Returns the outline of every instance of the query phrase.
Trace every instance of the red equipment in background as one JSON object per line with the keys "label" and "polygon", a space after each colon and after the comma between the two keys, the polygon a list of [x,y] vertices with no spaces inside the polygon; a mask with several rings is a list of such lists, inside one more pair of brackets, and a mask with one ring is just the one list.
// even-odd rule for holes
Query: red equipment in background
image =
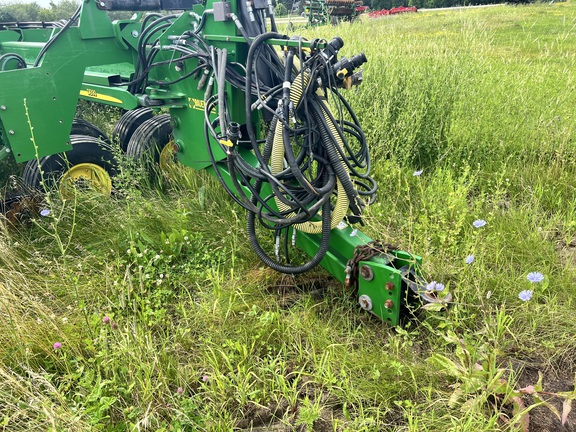
{"label": "red equipment in background", "polygon": [[393,8],[389,10],[385,9],[380,10],[371,12],[367,15],[373,18],[378,17],[397,14],[404,13],[413,12],[417,12],[417,7],[413,6],[414,7],[407,7],[402,6],[394,8]]}

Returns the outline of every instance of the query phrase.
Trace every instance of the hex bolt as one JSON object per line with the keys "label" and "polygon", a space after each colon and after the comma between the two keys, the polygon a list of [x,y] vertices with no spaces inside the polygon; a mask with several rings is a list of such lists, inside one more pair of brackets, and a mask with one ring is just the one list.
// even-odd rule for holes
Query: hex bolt
{"label": "hex bolt", "polygon": [[360,268],[360,274],[364,280],[369,281],[373,280],[374,276],[374,273],[372,269],[369,265],[362,265]]}
{"label": "hex bolt", "polygon": [[9,134],[12,135],[16,134],[15,133],[13,130],[9,130]]}
{"label": "hex bolt", "polygon": [[7,109],[5,105],[1,105],[0,108],[0,110],[4,110],[3,111]]}
{"label": "hex bolt", "polygon": [[99,2],[99,4],[101,7],[105,7],[106,5],[107,4],[103,1]]}
{"label": "hex bolt", "polygon": [[393,290],[394,290],[395,286],[393,282],[388,282],[385,284],[385,288],[390,291]]}
{"label": "hex bolt", "polygon": [[137,30],[133,30],[131,33],[131,35],[135,38],[137,38],[139,36],[139,32]]}
{"label": "hex bolt", "polygon": [[394,302],[391,300],[389,299],[385,301],[384,306],[387,309],[393,308],[394,306]]}
{"label": "hex bolt", "polygon": [[368,311],[372,310],[373,305],[372,302],[371,298],[367,295],[361,295],[358,300],[360,307],[365,310]]}

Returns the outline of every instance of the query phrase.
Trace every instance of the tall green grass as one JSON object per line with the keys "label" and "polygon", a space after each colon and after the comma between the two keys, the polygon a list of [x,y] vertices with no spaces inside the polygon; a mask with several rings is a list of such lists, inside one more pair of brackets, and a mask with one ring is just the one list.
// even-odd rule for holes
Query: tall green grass
{"label": "tall green grass", "polygon": [[[421,13],[304,30],[311,37],[341,36],[346,42],[342,56],[364,51],[368,58],[363,85],[346,93],[362,122],[372,150],[374,175],[379,184],[378,202],[368,212],[366,232],[423,256],[427,279],[444,282],[456,299],[449,311],[421,313],[407,319],[404,328],[393,329],[357,309],[354,296],[320,270],[298,278],[278,275],[261,265],[247,246],[243,214],[232,206],[217,183],[206,175],[183,170],[164,182],[162,192],[137,187],[130,173],[122,179],[127,195],[107,201],[90,195],[63,202],[54,197],[50,214],[25,226],[1,228],[0,247],[0,427],[6,430],[157,430],[216,431],[243,430],[430,431],[473,431],[522,430],[522,408],[531,409],[531,429],[547,424],[561,430],[550,409],[517,390],[538,383],[537,371],[543,372],[543,390],[552,393],[570,389],[574,371],[574,299],[576,295],[576,192],[574,157],[576,6],[570,3]],[[529,272],[542,272],[545,281],[532,284],[527,278]],[[533,290],[532,299],[524,302],[518,296],[522,290]],[[545,397],[561,410],[561,399],[551,394]],[[474,228],[473,220],[485,219],[485,227]]]}

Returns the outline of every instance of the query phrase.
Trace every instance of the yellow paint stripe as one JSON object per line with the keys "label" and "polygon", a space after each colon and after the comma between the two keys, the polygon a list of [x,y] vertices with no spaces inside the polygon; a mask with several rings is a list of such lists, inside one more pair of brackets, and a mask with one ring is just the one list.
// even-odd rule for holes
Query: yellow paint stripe
{"label": "yellow paint stripe", "polygon": [[98,93],[93,91],[81,90],[80,93],[81,96],[87,97],[104,101],[111,102],[119,104],[123,104],[122,100],[116,98],[108,95]]}

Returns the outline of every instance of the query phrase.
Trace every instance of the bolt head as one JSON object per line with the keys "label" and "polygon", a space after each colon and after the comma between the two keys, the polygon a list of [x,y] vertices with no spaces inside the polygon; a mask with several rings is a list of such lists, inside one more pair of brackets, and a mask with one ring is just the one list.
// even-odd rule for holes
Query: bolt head
{"label": "bolt head", "polygon": [[389,299],[385,301],[384,307],[388,309],[393,308],[394,306],[394,302],[391,300]]}
{"label": "bolt head", "polygon": [[360,307],[365,310],[368,311],[372,310],[373,305],[370,297],[366,295],[361,295],[358,300]]}
{"label": "bolt head", "polygon": [[131,33],[131,35],[135,38],[137,38],[139,36],[139,32],[137,30],[133,30]]}
{"label": "bolt head", "polygon": [[385,287],[386,289],[392,291],[390,290],[394,290],[395,286],[393,282],[387,282],[385,285]]}
{"label": "bolt head", "polygon": [[0,110],[6,110],[7,109],[5,105],[1,105],[0,108]]}
{"label": "bolt head", "polygon": [[372,269],[369,265],[362,265],[360,268],[360,274],[364,280],[369,281],[373,280],[374,276],[374,273]]}

